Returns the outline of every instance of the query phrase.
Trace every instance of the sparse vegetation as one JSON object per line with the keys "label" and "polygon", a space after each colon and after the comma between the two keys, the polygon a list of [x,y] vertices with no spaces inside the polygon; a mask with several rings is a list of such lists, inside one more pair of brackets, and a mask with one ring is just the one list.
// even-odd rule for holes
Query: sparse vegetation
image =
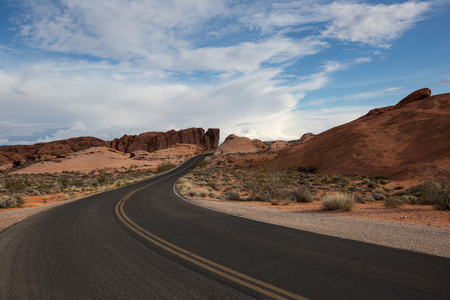
{"label": "sparse vegetation", "polygon": [[[155,172],[149,170],[126,169],[110,171],[92,172],[88,174],[72,171],[67,171],[57,174],[51,174],[47,173],[41,174],[8,174],[4,172],[0,173],[0,208],[20,207],[26,202],[24,197],[31,196],[50,195],[60,193],[59,200],[66,200],[84,195],[111,190],[137,181],[146,179],[154,176]],[[47,202],[57,199],[54,197],[46,197]]]}

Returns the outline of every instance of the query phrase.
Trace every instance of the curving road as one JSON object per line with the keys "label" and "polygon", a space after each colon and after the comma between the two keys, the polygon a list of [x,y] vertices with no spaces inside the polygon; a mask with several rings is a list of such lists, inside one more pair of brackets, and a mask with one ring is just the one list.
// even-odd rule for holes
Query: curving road
{"label": "curving road", "polygon": [[184,165],[159,177],[113,191],[100,194],[45,211],[13,226],[0,233],[0,299],[238,299],[265,298],[313,299],[450,299],[450,259],[438,257],[316,234],[236,217],[198,207],[178,197],[173,190],[174,181],[194,167],[201,156],[190,160]]}

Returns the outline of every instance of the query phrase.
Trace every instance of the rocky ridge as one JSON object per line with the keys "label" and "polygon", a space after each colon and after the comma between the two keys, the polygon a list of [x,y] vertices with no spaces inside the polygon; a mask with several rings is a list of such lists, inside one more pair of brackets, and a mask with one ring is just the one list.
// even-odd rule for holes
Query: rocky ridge
{"label": "rocky ridge", "polygon": [[0,146],[0,165],[9,165],[13,164],[17,166],[29,164],[41,159],[46,156],[61,156],[95,147],[108,147],[126,153],[131,153],[138,150],[151,152],[162,149],[166,149],[177,144],[193,144],[201,147],[205,151],[215,150],[218,146],[220,129],[210,129],[205,133],[204,129],[200,128],[190,128],[177,131],[173,130],[166,132],[149,132],[138,135],[125,135],[121,138],[110,141],[106,141],[93,137],[80,137],[45,143],[39,143],[32,145]]}

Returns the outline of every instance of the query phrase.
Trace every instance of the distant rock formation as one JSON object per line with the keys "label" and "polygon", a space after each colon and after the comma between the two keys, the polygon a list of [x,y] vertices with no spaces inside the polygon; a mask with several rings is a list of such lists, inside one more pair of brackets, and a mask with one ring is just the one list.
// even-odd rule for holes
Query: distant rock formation
{"label": "distant rock formation", "polygon": [[285,149],[289,147],[290,146],[288,142],[281,140],[275,140],[277,141],[264,142],[264,144],[268,146],[271,151],[277,151]]}
{"label": "distant rock formation", "polygon": [[311,139],[316,136],[315,134],[311,133],[304,133],[301,138],[297,140],[293,140],[288,142],[290,146],[298,145],[306,142],[310,140]]}
{"label": "distant rock formation", "polygon": [[14,164],[16,166],[35,161],[41,157],[47,155],[59,156],[87,149],[93,147],[109,147],[127,153],[139,150],[150,152],[162,149],[166,149],[177,144],[193,144],[201,147],[205,151],[215,150],[218,146],[220,131],[219,129],[210,129],[205,133],[204,129],[200,128],[191,128],[177,131],[173,130],[166,132],[150,132],[132,136],[124,135],[122,138],[111,141],[106,141],[93,137],[80,137],[45,143],[39,143],[32,145],[0,146],[0,165]]}
{"label": "distant rock formation", "polygon": [[217,149],[214,153],[214,155],[223,155],[231,153],[249,153],[267,150],[270,148],[258,139],[252,140],[246,137],[240,137],[233,134],[230,134],[225,140]]}
{"label": "distant rock formation", "polygon": [[149,132],[138,135],[125,135],[108,143],[108,147],[127,153],[128,153],[140,150],[144,151],[151,152],[161,149],[165,149],[176,144],[194,144],[203,147],[205,151],[213,150],[217,148],[219,139],[220,131],[219,129],[210,129],[205,133],[204,129],[200,128],[190,128],[177,131],[173,130],[166,132]]}
{"label": "distant rock formation", "polygon": [[316,136],[306,143],[294,146],[280,153],[276,159],[281,163],[288,164],[296,168],[301,167],[305,168],[313,166],[319,174],[336,174],[370,176],[384,175],[394,179],[408,179],[422,176],[425,167],[431,166],[450,171],[450,93],[431,96],[428,89],[422,89],[409,95],[394,106],[373,110],[368,114],[354,121],[330,129]]}

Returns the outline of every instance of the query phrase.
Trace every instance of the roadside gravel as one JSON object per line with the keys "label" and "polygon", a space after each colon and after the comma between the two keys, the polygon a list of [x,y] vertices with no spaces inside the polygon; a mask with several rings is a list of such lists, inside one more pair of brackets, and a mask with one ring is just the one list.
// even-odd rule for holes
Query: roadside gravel
{"label": "roadside gravel", "polygon": [[450,229],[418,225],[344,217],[318,213],[313,213],[297,211],[284,211],[268,208],[258,207],[252,206],[245,202],[231,201],[222,201],[192,198],[184,199],[192,203],[211,209],[242,217],[302,230],[333,236],[402,249],[450,258]]}

